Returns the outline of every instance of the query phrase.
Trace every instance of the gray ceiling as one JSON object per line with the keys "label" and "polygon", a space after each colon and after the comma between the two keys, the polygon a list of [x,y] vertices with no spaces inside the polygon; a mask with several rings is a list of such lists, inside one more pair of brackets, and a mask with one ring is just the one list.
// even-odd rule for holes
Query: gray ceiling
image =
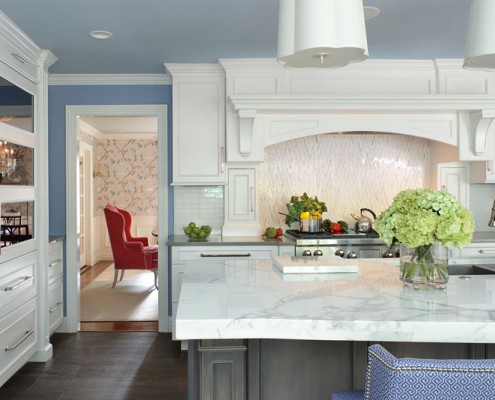
{"label": "gray ceiling", "polygon": [[[222,58],[276,58],[277,38],[278,0],[0,0],[0,9],[43,49],[51,50],[59,59],[50,69],[50,73],[75,74],[164,73],[163,63],[213,63]],[[463,58],[470,0],[364,0],[364,5],[378,7],[381,12],[377,17],[366,22],[370,59],[412,59]],[[109,30],[115,35],[110,40],[93,40],[87,34],[93,30]]]}

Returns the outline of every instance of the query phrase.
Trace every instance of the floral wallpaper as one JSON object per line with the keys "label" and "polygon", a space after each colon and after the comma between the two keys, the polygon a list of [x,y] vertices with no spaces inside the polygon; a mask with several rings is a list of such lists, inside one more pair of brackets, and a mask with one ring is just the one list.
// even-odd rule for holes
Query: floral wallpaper
{"label": "floral wallpaper", "polygon": [[95,169],[99,168],[101,175],[95,178],[95,209],[97,215],[103,215],[103,209],[107,203],[111,202],[122,208],[126,209],[134,215],[145,216],[158,216],[158,141],[154,139],[146,139],[142,140],[134,139],[99,139],[94,142],[94,163]]}

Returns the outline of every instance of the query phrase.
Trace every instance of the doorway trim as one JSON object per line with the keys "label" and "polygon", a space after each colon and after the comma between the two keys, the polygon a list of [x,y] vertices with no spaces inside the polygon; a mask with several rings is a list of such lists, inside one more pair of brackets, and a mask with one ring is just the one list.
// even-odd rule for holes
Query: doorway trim
{"label": "doorway trim", "polygon": [[78,169],[77,124],[78,116],[84,115],[99,116],[148,116],[157,117],[158,121],[158,225],[159,235],[158,239],[159,259],[158,277],[160,286],[158,298],[159,314],[159,332],[169,332],[168,303],[168,249],[166,245],[168,234],[168,225],[167,221],[168,211],[168,166],[167,156],[168,152],[167,141],[168,136],[167,123],[167,105],[68,105],[66,109],[66,275],[66,332],[77,332],[81,326],[79,317],[80,301],[79,243],[77,229],[77,201]]}
{"label": "doorway trim", "polygon": [[[84,142],[78,142],[78,150],[79,161],[83,156],[84,182],[79,182],[79,185],[84,184],[84,205],[85,215],[92,215],[94,211],[93,196],[87,194],[92,194],[94,190],[92,172],[93,167],[92,163],[87,161],[93,159],[93,146],[90,145]],[[94,261],[93,250],[93,218],[85,218],[83,232],[82,236],[84,243],[83,247],[85,252],[85,259],[88,264],[93,265]],[[80,210],[77,215],[80,217]],[[78,205],[81,206],[81,201]],[[80,266],[81,268],[85,265]]]}

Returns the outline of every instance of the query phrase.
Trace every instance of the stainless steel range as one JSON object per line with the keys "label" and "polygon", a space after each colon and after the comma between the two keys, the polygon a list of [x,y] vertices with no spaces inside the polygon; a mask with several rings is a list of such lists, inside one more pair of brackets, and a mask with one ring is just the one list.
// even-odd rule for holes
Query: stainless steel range
{"label": "stainless steel range", "polygon": [[357,233],[350,230],[350,233],[334,234],[327,232],[307,233],[303,233],[297,230],[288,230],[284,233],[290,237],[295,239],[296,243],[295,256],[327,256],[334,255],[346,258],[387,258],[398,257],[398,248],[389,249],[383,240],[379,239],[379,234],[375,231],[367,233]]}

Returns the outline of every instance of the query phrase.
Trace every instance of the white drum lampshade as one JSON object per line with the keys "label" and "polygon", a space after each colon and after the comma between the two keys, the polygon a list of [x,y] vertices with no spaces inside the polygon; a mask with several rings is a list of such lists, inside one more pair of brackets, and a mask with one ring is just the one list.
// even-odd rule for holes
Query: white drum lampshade
{"label": "white drum lampshade", "polygon": [[290,68],[328,68],[345,66],[350,63],[359,62],[368,58],[368,52],[363,5],[361,0],[280,0],[278,40],[278,61]]}
{"label": "white drum lampshade", "polygon": [[487,69],[485,70],[495,69],[495,0],[471,0],[470,12],[469,16],[464,63],[464,68],[471,69]]}

